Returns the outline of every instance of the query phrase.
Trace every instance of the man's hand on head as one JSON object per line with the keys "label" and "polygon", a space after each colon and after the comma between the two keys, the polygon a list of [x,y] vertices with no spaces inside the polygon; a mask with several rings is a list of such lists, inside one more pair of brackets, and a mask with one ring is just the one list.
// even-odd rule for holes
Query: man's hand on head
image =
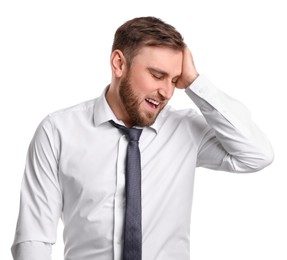
{"label": "man's hand on head", "polygon": [[180,77],[178,79],[176,83],[176,87],[180,89],[186,89],[199,75],[195,67],[193,57],[191,52],[188,47],[185,47],[184,51],[183,52],[183,56],[182,73]]}

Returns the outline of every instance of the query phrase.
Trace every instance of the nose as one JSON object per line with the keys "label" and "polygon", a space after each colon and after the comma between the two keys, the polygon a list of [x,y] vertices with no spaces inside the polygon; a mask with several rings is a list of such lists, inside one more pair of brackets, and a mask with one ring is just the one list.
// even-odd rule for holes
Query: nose
{"label": "nose", "polygon": [[158,90],[159,95],[163,97],[165,99],[169,100],[173,95],[175,88],[175,84],[173,82],[169,81],[167,82],[165,82],[162,87],[161,86]]}

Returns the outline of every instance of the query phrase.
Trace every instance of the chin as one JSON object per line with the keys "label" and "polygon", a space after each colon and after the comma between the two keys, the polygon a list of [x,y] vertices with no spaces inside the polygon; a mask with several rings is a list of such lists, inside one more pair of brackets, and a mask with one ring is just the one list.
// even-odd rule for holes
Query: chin
{"label": "chin", "polygon": [[151,125],[155,122],[158,115],[146,115],[145,117],[141,117],[140,121],[139,119],[137,125],[144,127],[152,126]]}

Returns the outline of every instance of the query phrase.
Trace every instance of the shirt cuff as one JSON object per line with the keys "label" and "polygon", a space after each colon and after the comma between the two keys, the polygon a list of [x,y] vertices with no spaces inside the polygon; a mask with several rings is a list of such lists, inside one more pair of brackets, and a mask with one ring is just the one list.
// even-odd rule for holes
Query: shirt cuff
{"label": "shirt cuff", "polygon": [[14,260],[28,260],[26,259],[33,260],[40,260],[38,259],[45,260],[51,260],[52,246],[51,244],[41,242],[37,241],[26,241],[12,246],[11,251]]}

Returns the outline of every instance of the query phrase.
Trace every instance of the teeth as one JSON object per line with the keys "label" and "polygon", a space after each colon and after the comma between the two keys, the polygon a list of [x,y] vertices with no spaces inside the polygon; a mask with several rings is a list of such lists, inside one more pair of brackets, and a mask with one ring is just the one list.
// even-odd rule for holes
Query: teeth
{"label": "teeth", "polygon": [[161,103],[152,99],[147,98],[146,100],[156,106],[157,106]]}

